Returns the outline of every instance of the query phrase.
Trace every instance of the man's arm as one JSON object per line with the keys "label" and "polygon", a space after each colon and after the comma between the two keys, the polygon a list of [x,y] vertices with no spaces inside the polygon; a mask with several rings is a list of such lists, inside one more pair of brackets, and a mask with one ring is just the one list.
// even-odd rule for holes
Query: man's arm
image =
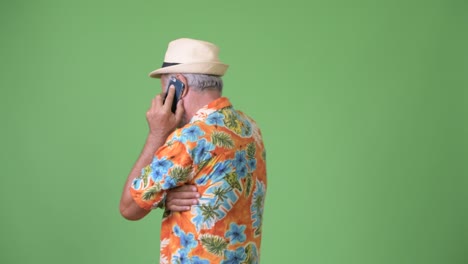
{"label": "man's arm", "polygon": [[173,86],[169,91],[169,92],[166,102],[163,104],[163,96],[161,93],[152,100],[152,105],[146,114],[149,127],[149,133],[142,151],[138,159],[134,165],[125,183],[120,202],[120,212],[123,217],[129,220],[138,220],[147,215],[150,211],[142,208],[134,201],[130,191],[131,185],[133,180],[140,175],[141,169],[150,164],[157,149],[161,147],[165,142],[168,135],[176,129],[177,125],[181,122],[184,110],[183,108],[182,101],[178,102],[176,114],[174,115],[171,111],[171,106],[175,92]]}

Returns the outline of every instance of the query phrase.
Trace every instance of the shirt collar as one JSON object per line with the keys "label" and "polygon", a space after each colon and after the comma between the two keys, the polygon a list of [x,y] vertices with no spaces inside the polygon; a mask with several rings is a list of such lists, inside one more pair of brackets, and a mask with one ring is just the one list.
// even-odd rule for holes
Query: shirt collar
{"label": "shirt collar", "polygon": [[227,97],[221,97],[217,99],[206,105],[197,111],[193,117],[191,118],[190,123],[192,123],[196,121],[205,120],[208,116],[209,115],[214,112],[222,109],[227,107],[231,107],[232,105]]}

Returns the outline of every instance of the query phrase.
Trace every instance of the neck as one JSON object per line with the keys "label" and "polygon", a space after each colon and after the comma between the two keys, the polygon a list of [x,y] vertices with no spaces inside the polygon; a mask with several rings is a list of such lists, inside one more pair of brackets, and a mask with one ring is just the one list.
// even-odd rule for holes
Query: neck
{"label": "neck", "polygon": [[195,115],[198,110],[212,102],[217,99],[221,97],[221,93],[219,91],[215,90],[194,91],[193,89],[189,89],[189,91],[184,98],[185,118],[185,123],[188,123],[193,116]]}

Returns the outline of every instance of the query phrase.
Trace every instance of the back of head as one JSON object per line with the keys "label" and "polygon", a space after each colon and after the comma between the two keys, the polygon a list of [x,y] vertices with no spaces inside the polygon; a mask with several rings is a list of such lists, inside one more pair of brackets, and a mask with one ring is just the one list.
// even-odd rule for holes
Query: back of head
{"label": "back of head", "polygon": [[[223,81],[221,76],[193,73],[179,73],[186,78],[188,86],[192,88],[196,91],[205,91],[210,90],[217,91],[221,94],[223,87]],[[175,77],[176,74],[165,74],[160,77],[166,80],[172,76]]]}

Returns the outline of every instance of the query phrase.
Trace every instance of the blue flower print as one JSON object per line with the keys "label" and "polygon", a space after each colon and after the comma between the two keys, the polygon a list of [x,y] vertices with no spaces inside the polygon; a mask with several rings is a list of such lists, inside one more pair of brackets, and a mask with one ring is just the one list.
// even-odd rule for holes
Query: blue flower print
{"label": "blue flower print", "polygon": [[181,133],[180,140],[185,143],[185,142],[189,141],[194,142],[198,140],[199,138],[205,134],[206,133],[199,128],[199,127],[194,125],[187,128],[184,128]]}
{"label": "blue flower print", "polygon": [[249,170],[247,171],[251,172],[255,171],[256,167],[256,159],[250,159],[250,161],[249,159],[247,163],[249,168]]}
{"label": "blue flower print", "polygon": [[155,169],[157,170],[152,170],[150,174],[150,175],[154,182],[158,182],[162,180],[164,173],[163,169]]}
{"label": "blue flower print", "polygon": [[179,226],[177,225],[176,224],[173,228],[173,230],[174,234],[178,237],[180,237],[180,242],[181,248],[188,252],[189,252],[191,248],[195,248],[198,244],[198,243],[195,239],[195,237],[193,233],[189,233],[187,234],[181,230]]}
{"label": "blue flower print", "polygon": [[141,188],[141,183],[142,179],[140,178],[135,178],[132,183],[132,185],[133,189],[138,190]]}
{"label": "blue flower print", "polygon": [[181,246],[189,251],[189,249],[194,248],[196,247],[198,243],[195,239],[194,236],[194,234],[190,233],[186,234],[182,232],[181,233],[180,238],[180,242]]}
{"label": "blue flower print", "polygon": [[173,166],[173,162],[169,160],[165,157],[159,159],[155,157],[150,165],[152,170],[150,175],[154,182],[158,182],[162,180],[163,175]]}
{"label": "blue flower print", "polygon": [[240,151],[237,151],[234,159],[233,164],[236,168],[238,170],[242,167],[246,165],[247,161],[246,156],[246,151],[244,150]]}
{"label": "blue flower print", "polygon": [[220,113],[215,112],[215,113],[209,115],[206,119],[206,123],[210,125],[224,126],[224,115]]}
{"label": "blue flower print", "polygon": [[246,236],[244,232],[246,228],[246,226],[244,225],[238,225],[235,223],[231,223],[230,225],[230,229],[226,232],[225,237],[228,237],[230,240],[231,244],[240,243],[245,241],[246,240]]}
{"label": "blue flower print", "polygon": [[243,247],[239,247],[241,248],[238,248],[234,251],[225,250],[224,253],[226,259],[221,262],[223,264],[239,264],[245,260],[246,259],[246,255]]}
{"label": "blue flower print", "polygon": [[172,263],[189,264],[191,264],[191,261],[189,257],[188,256],[188,252],[185,250],[181,249],[176,252],[178,253],[174,255],[172,259]]}
{"label": "blue flower print", "polygon": [[201,162],[210,158],[211,158],[211,151],[215,149],[215,146],[211,143],[206,140],[207,139],[203,139],[198,142],[198,143],[196,147],[192,149],[191,153],[193,160],[195,164],[199,164]]}
{"label": "blue flower print", "polygon": [[195,180],[195,183],[198,185],[206,185],[211,178],[206,176],[207,175],[204,175],[199,178]]}
{"label": "blue flower print", "polygon": [[174,225],[173,229],[174,233],[176,236],[180,237],[181,232],[182,232],[179,226],[178,225]]}
{"label": "blue flower print", "polygon": [[216,182],[223,178],[224,178],[224,176],[232,171],[231,165],[231,161],[230,160],[226,160],[226,161],[219,163],[216,164],[213,169],[212,175],[211,177],[213,182]]}
{"label": "blue flower print", "polygon": [[208,260],[202,259],[201,260],[198,256],[194,256],[192,259],[192,262],[190,263],[195,264],[210,264]]}
{"label": "blue flower print", "polygon": [[152,162],[151,164],[151,168],[153,171],[159,169],[165,171],[166,171],[171,167],[173,166],[173,162],[172,161],[167,159],[167,157],[162,157],[164,158],[159,159],[155,157]]}
{"label": "blue flower print", "polygon": [[165,180],[163,184],[162,183],[162,187],[165,191],[166,190],[173,188],[177,186],[177,183],[175,179],[169,176],[165,178]]}
{"label": "blue flower print", "polygon": [[248,170],[246,165],[241,166],[243,167],[237,168],[237,170],[236,171],[238,176],[242,179],[243,178],[247,175],[247,172]]}

